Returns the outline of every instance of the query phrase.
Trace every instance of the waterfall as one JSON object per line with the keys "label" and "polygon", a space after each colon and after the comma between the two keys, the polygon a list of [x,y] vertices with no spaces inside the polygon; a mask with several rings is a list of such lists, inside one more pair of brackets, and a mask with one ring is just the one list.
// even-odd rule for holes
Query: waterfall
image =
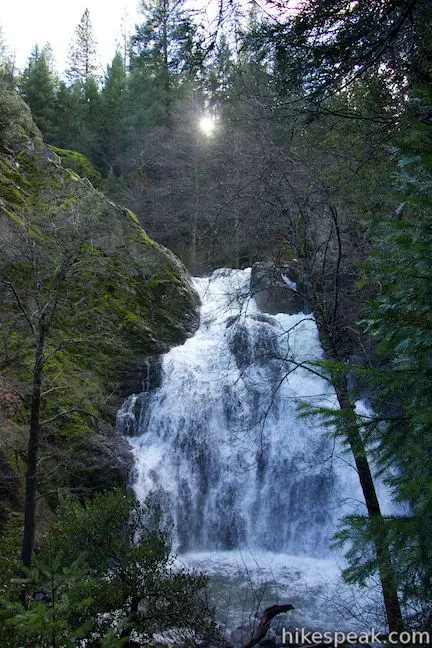
{"label": "waterfall", "polygon": [[350,485],[355,479],[345,457],[338,459],[334,442],[328,439],[320,417],[300,417],[300,403],[311,403],[315,406],[337,407],[335,396],[329,382],[301,364],[323,356],[313,315],[261,314],[250,294],[250,270],[218,270],[209,278],[193,281],[202,299],[201,324],[195,335],[163,356],[160,385],[141,396],[131,396],[119,415],[127,425],[135,461],[134,489],[141,500],[150,495],[159,502],[165,515],[171,520],[174,545],[178,552],[249,549],[320,558],[329,556],[329,542],[343,502],[352,492]]}

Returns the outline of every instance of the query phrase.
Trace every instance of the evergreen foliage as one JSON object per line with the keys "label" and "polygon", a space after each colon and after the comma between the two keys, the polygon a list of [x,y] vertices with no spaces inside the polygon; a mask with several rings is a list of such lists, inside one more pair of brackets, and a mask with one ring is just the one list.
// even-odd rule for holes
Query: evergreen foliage
{"label": "evergreen foliage", "polygon": [[33,49],[28,64],[21,77],[20,82],[20,91],[23,98],[30,107],[35,122],[48,142],[52,142],[57,137],[56,120],[56,104],[57,80],[52,69],[52,53],[49,45],[45,45],[41,50],[36,45]]}
{"label": "evergreen foliage", "polygon": [[[119,489],[98,495],[82,503],[69,499],[62,502],[54,525],[40,547],[34,569],[28,571],[22,583],[28,593],[26,606],[14,601],[4,602],[0,619],[0,627],[9,639],[9,646],[31,646],[35,640],[40,647],[65,646],[78,646],[83,638],[92,646],[124,646],[134,632],[141,642],[151,642],[155,633],[171,632],[171,641],[183,645],[215,645],[219,640],[211,611],[205,601],[206,580],[203,576],[175,567],[166,533],[161,530],[158,511],[149,501],[142,505]],[[5,573],[2,580],[4,585],[9,575]]]}
{"label": "evergreen foliage", "polygon": [[97,126],[100,134],[99,138],[100,146],[98,151],[100,167],[104,168],[105,172],[110,175],[118,175],[120,171],[120,156],[125,137],[120,133],[120,126],[125,118],[126,75],[121,54],[117,52],[107,70],[100,98],[100,114]]}
{"label": "evergreen foliage", "polygon": [[96,76],[98,67],[96,60],[96,43],[95,43],[89,10],[87,8],[75,30],[74,37],[71,43],[69,57],[69,67],[66,72],[70,83],[79,82],[83,84],[91,78]]}
{"label": "evergreen foliage", "polygon": [[[379,291],[369,305],[363,325],[378,343],[378,351],[386,360],[386,365],[372,377],[381,389],[377,401],[384,422],[374,427],[372,436],[379,445],[380,463],[387,468],[393,468],[393,473],[388,480],[396,499],[408,505],[409,513],[406,518],[391,520],[389,524],[394,550],[401,577],[401,586],[408,601],[430,601],[432,576],[430,568],[432,557],[427,539],[431,531],[432,487],[430,430],[432,426],[432,417],[429,398],[431,386],[430,360],[432,347],[432,324],[430,299],[431,287],[430,261],[432,245],[431,228],[432,169],[426,157],[418,153],[418,128],[423,133],[424,125],[414,124],[402,142],[403,149],[394,152],[399,161],[399,168],[394,177],[395,197],[398,201],[397,208],[392,216],[376,224],[373,252],[364,271],[378,283]],[[420,613],[424,616],[416,621],[430,621],[431,610],[427,607]]]}

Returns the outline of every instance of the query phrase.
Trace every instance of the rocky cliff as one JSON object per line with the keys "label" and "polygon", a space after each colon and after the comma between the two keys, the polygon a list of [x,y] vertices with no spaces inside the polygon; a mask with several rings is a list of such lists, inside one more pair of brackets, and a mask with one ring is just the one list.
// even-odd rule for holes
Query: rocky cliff
{"label": "rocky cliff", "polygon": [[63,489],[79,493],[103,489],[124,481],[131,459],[114,429],[115,413],[123,393],[140,379],[140,369],[146,356],[161,352],[184,341],[198,326],[198,298],[181,263],[168,251],[150,239],[131,212],[111,202],[85,178],[63,166],[59,156],[44,144],[27,107],[15,93],[1,88],[0,96],[0,523],[10,509],[17,509],[21,500],[35,352],[39,331],[49,323],[45,339],[42,391],[40,474],[41,511],[50,509]]}

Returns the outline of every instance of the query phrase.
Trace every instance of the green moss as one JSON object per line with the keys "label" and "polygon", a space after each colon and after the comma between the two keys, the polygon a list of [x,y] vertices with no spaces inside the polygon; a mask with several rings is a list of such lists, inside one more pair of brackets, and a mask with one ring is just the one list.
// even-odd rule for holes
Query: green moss
{"label": "green moss", "polygon": [[86,157],[86,156],[77,151],[59,148],[58,147],[50,146],[51,150],[58,155],[64,167],[76,173],[78,177],[87,178],[95,187],[100,189],[102,186],[102,175],[97,171]]}
{"label": "green moss", "polygon": [[42,139],[39,131],[35,125],[32,119],[30,110],[16,92],[3,87],[0,88],[0,144],[2,148],[14,151],[25,150],[30,151],[41,150],[42,146]]}
{"label": "green moss", "polygon": [[[121,401],[115,398],[122,382],[145,355],[165,350],[168,345],[182,342],[198,323],[196,314],[198,299],[190,285],[182,265],[173,255],[150,239],[133,213],[107,199],[86,180],[78,176],[89,171],[88,163],[80,153],[54,150],[72,170],[60,166],[39,142],[37,131],[25,122],[28,116],[26,107],[18,102],[25,114],[20,129],[3,127],[11,142],[11,132],[15,133],[15,151],[0,156],[0,211],[7,236],[7,245],[0,248],[0,275],[12,279],[31,310],[48,298],[65,255],[71,255],[75,262],[62,287],[56,319],[49,333],[46,352],[49,359],[44,366],[43,403],[42,411],[43,431],[41,448],[44,470],[50,476],[40,487],[42,493],[55,492],[72,485],[85,491],[88,486],[78,465],[85,450],[103,454],[115,417],[113,413]],[[16,453],[25,456],[34,355],[34,339],[19,307],[10,291],[1,285],[0,319],[1,329],[0,360],[7,376],[22,385],[23,398],[19,408],[0,427],[0,446],[4,448],[8,459]],[[19,477],[24,477],[24,461],[20,459]],[[109,467],[114,480],[116,473],[114,464]],[[109,434],[101,439],[101,430],[106,428]],[[37,258],[38,280],[33,275]],[[89,475],[90,487],[95,483],[94,475]],[[34,290],[42,290],[36,301]],[[9,364],[2,354],[14,359]],[[10,429],[20,433],[7,435]],[[0,94],[0,117],[3,98]]]}
{"label": "green moss", "polygon": [[0,155],[0,206],[4,208],[14,210],[18,208],[24,207],[27,198],[28,186],[25,176],[21,171],[18,163],[8,157]]}
{"label": "green moss", "polygon": [[138,236],[134,239],[138,244],[146,243],[148,245],[153,246],[157,244],[147,235],[147,234],[143,228],[139,225],[137,225],[136,227],[135,225],[135,230]]}
{"label": "green moss", "polygon": [[139,222],[137,216],[130,210],[126,208],[124,210],[125,214],[129,216],[138,226],[139,224]]}

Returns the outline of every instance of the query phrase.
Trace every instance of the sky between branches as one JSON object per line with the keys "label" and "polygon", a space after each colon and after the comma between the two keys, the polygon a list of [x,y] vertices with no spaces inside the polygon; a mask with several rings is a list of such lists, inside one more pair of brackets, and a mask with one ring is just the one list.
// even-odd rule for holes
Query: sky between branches
{"label": "sky between branches", "polygon": [[9,51],[16,54],[16,65],[21,69],[25,66],[32,47],[36,44],[42,47],[48,41],[52,46],[58,71],[62,71],[66,66],[67,53],[74,31],[86,8],[88,7],[97,45],[97,52],[102,71],[111,60],[115,52],[115,43],[121,41],[121,22],[126,9],[128,14],[129,28],[133,32],[134,23],[138,21],[137,0],[3,0],[0,15],[0,22]]}
{"label": "sky between branches", "polygon": [[[51,45],[57,70],[61,73],[67,68],[67,56],[74,32],[86,8],[88,8],[97,47],[98,62],[101,76],[116,52],[116,46],[122,43],[122,23],[126,20],[129,35],[133,33],[135,24],[142,22],[143,18],[137,8],[139,0],[0,0],[3,4],[0,13],[0,25],[10,54],[15,56],[15,65],[22,70],[26,65],[31,51],[34,45],[44,46],[47,42]],[[200,14],[202,23],[203,16],[214,26],[217,19],[219,2],[215,0],[186,0],[186,6]],[[237,5],[246,10],[253,4],[262,9],[265,15],[270,16],[274,13],[265,0],[237,0]],[[301,0],[285,0],[285,9],[283,13],[287,15],[297,11],[302,2]]]}

